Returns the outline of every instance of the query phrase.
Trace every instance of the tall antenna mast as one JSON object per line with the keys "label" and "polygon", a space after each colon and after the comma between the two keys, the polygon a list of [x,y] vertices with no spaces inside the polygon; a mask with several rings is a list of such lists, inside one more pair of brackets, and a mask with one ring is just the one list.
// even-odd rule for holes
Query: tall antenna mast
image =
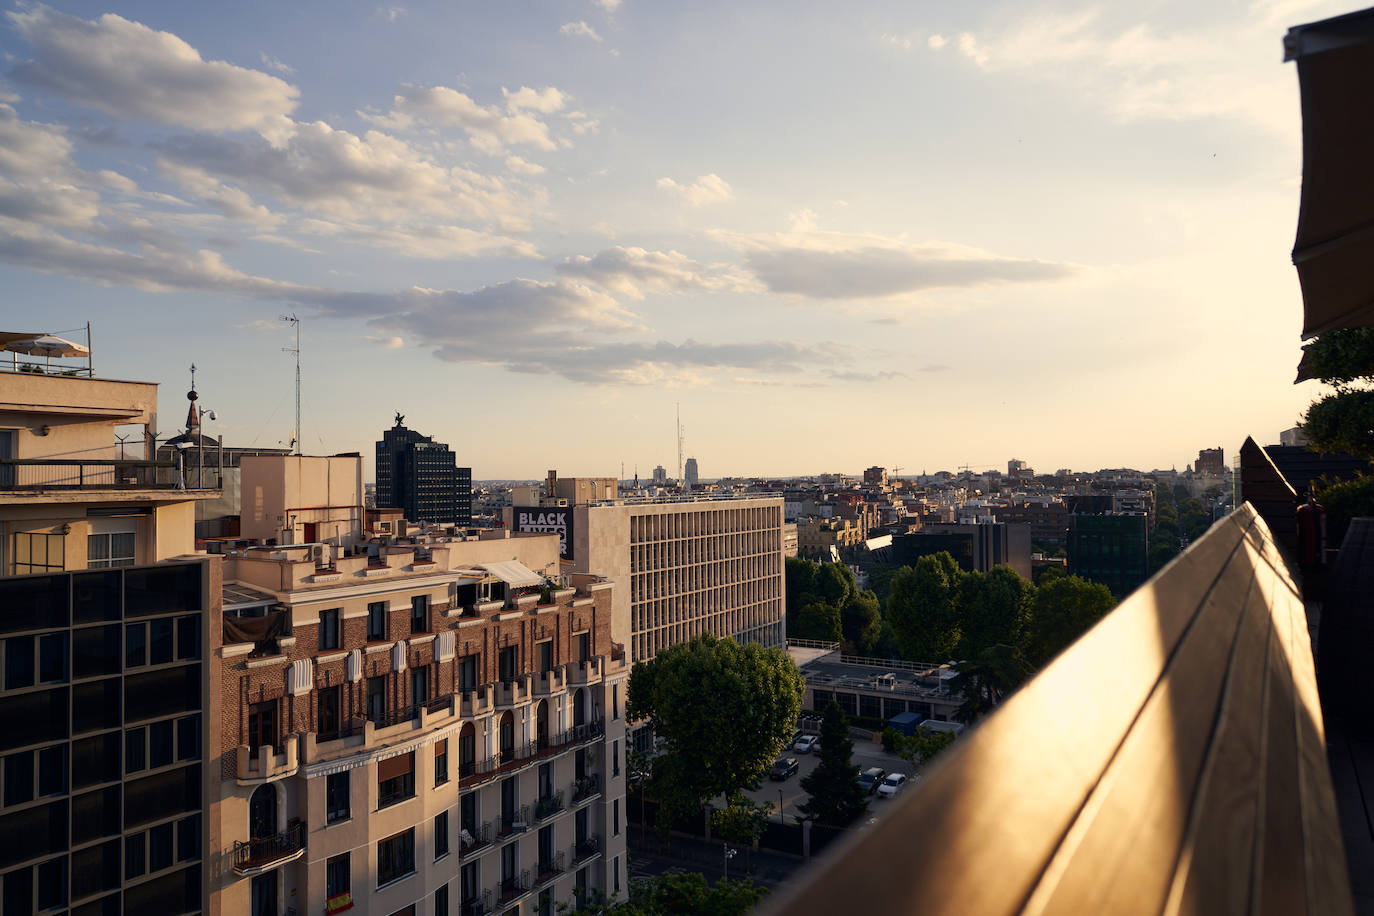
{"label": "tall antenna mast", "polygon": [[302,455],[301,446],[302,439],[301,432],[301,381],[300,358],[300,320],[293,314],[289,316],[281,316],[281,320],[285,321],[294,326],[295,330],[295,346],[291,348],[282,348],[283,352],[292,353],[295,358],[295,419],[294,442],[296,455]]}
{"label": "tall antenna mast", "polygon": [[677,439],[677,479],[680,483],[683,478],[683,468],[682,449],[683,445],[682,434],[682,429],[680,419],[680,401],[676,405],[677,411],[676,415],[677,419],[676,425]]}

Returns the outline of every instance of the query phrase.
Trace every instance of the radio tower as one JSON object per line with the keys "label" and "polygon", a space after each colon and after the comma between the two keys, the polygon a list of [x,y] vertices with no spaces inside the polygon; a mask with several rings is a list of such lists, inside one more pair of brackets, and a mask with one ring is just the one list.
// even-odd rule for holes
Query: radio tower
{"label": "radio tower", "polygon": [[295,346],[291,348],[282,348],[283,352],[292,353],[295,357],[295,416],[296,426],[294,434],[295,455],[303,455],[301,444],[301,383],[300,358],[299,319],[293,314],[289,316],[281,316],[281,320],[287,322],[295,328]]}
{"label": "radio tower", "polygon": [[682,429],[680,419],[680,402],[677,402],[677,473],[677,479],[680,485],[683,478],[683,460],[682,456],[683,442]]}

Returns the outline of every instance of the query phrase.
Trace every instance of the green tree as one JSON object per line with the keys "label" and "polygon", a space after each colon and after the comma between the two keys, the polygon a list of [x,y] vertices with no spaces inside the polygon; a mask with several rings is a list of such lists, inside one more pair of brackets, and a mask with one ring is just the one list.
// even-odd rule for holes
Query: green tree
{"label": "green tree", "polygon": [[790,633],[805,600],[813,600],[818,592],[816,581],[821,565],[805,558],[787,558],[785,562],[786,609]]}
{"label": "green tree", "polygon": [[749,879],[724,879],[711,886],[700,872],[657,876],[631,881],[628,901],[609,903],[603,900],[587,901],[576,907],[560,904],[559,911],[570,916],[741,916],[753,909],[768,891],[766,887],[755,884]]}
{"label": "green tree", "polygon": [[998,643],[983,649],[971,660],[958,664],[958,676],[953,679],[950,685],[953,690],[962,693],[964,701],[956,715],[960,722],[971,723],[990,712],[1004,699],[1033,674],[1033,669],[1016,647]]}
{"label": "green tree", "polygon": [[961,638],[957,651],[958,657],[971,658],[995,645],[1021,646],[1035,587],[1010,567],[998,566],[986,573],[969,573],[962,578],[957,589],[956,602]]}
{"label": "green tree", "polygon": [[882,629],[882,618],[879,601],[873,591],[861,590],[849,597],[841,611],[841,623],[843,639],[852,645],[855,651],[860,654],[871,654],[878,642]]}
{"label": "green tree", "polygon": [[918,726],[912,736],[901,735],[896,742],[897,753],[903,758],[914,765],[928,763],[957,739],[953,731],[931,729],[924,726]]}
{"label": "green tree", "polygon": [[1068,576],[1040,586],[1037,590],[1032,601],[1026,657],[1037,668],[1042,667],[1104,616],[1117,603],[1106,586],[1088,581],[1076,576]]}
{"label": "green tree", "polygon": [[914,567],[902,567],[891,581],[886,618],[890,624],[903,657],[913,661],[937,661],[949,659],[961,639],[955,602],[955,593],[964,574],[949,552],[942,551],[932,555],[920,557]]}
{"label": "green tree", "polygon": [[835,605],[820,599],[807,602],[800,610],[794,626],[789,628],[789,635],[795,638],[819,640],[829,642],[838,642],[842,637],[842,622],[840,609]]}
{"label": "green tree", "polygon": [[817,593],[828,602],[838,607],[843,605],[857,590],[856,582],[853,574],[847,565],[838,563],[826,563],[821,565],[816,577]]}
{"label": "green tree", "polygon": [[774,809],[772,802],[757,803],[742,791],[737,791],[728,797],[726,807],[712,810],[710,818],[712,834],[739,846],[752,846],[763,834],[768,816]]}
{"label": "green tree", "polygon": [[693,815],[711,798],[730,795],[742,787],[757,785],[794,729],[804,689],[802,676],[784,650],[703,635],[669,648],[647,661],[636,663],[630,674],[627,708],[628,718],[648,720],[666,750],[652,761],[649,791],[661,802],[655,825],[664,834],[678,817]]}
{"label": "green tree", "polygon": [[832,700],[824,709],[820,735],[819,763],[814,770],[801,780],[801,787],[811,796],[798,808],[807,816],[834,826],[845,826],[867,809],[867,797],[857,781],[860,769],[852,763],[853,746],[843,712],[837,703]]}
{"label": "green tree", "polygon": [[1312,448],[1321,452],[1341,452],[1374,459],[1374,375],[1374,328],[1360,327],[1327,332],[1305,345],[1300,377],[1319,380],[1333,387],[1334,391],[1317,399],[1308,408],[1301,426]]}

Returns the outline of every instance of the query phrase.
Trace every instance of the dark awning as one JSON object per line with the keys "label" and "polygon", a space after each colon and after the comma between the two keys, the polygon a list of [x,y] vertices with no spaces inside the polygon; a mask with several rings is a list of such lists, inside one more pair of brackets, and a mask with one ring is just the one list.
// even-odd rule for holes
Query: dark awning
{"label": "dark awning", "polygon": [[1285,37],[1285,60],[1296,60],[1300,79],[1304,153],[1301,204],[1293,260],[1299,275],[1304,301],[1303,338],[1336,329],[1374,324],[1374,178],[1374,115],[1369,106],[1374,94],[1374,8],[1292,28]]}

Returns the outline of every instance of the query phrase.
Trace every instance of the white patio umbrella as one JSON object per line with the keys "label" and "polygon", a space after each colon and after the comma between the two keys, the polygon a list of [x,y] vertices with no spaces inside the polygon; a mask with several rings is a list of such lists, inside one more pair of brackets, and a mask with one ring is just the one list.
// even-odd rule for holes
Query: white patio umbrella
{"label": "white patio umbrella", "polygon": [[4,349],[18,353],[35,356],[46,356],[50,367],[52,356],[65,357],[88,356],[90,352],[88,347],[53,335],[44,335],[36,337],[12,341],[5,344]]}

